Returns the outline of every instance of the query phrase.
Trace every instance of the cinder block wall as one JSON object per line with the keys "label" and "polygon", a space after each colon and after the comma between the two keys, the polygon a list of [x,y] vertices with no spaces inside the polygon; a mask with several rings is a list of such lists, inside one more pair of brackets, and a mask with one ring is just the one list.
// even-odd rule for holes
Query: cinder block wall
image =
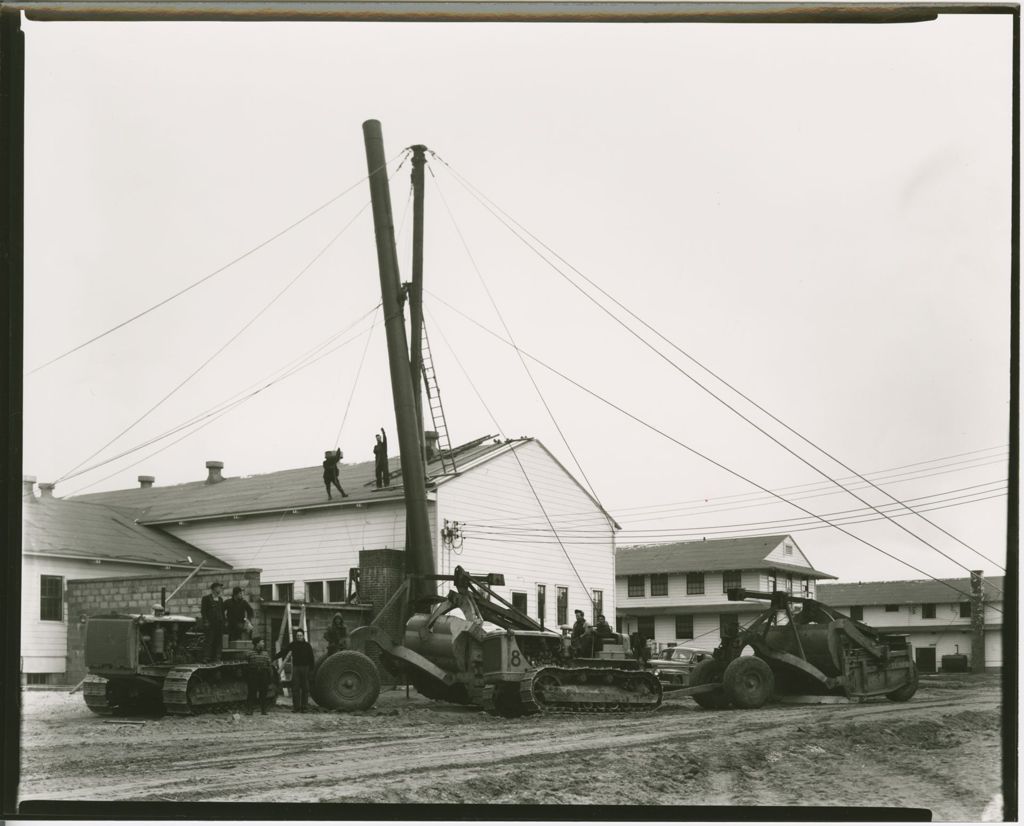
{"label": "cinder block wall", "polygon": [[[91,616],[113,613],[151,613],[153,605],[159,604],[161,587],[165,587],[168,595],[179,587],[187,574],[175,571],[153,576],[137,577],[115,577],[102,579],[72,580],[67,581],[68,629],[68,652],[67,681],[72,684],[79,682],[86,674],[84,664],[84,634],[86,619]],[[258,628],[262,622],[259,595],[261,569],[252,568],[215,571],[199,571],[167,604],[168,613],[199,617],[202,596],[208,593],[211,584],[218,581],[224,584],[223,597],[230,598],[232,587],[241,586],[256,615],[254,623]]]}

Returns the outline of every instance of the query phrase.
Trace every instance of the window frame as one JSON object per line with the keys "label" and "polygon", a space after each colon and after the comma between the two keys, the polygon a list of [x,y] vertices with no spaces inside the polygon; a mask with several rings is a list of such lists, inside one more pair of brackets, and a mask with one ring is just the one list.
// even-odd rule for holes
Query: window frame
{"label": "window frame", "polygon": [[[669,596],[669,575],[666,573],[650,574],[651,593],[650,594],[652,597],[657,596]],[[659,592],[656,592],[656,581],[659,586],[663,586],[663,591]]]}
{"label": "window frame", "polygon": [[[347,592],[348,582],[347,577],[325,581],[325,592],[326,602],[331,603],[346,603],[348,594]],[[332,599],[332,585],[341,587],[342,599]]]}
{"label": "window frame", "polygon": [[261,601],[266,601],[268,602],[273,601],[274,593],[274,585],[271,583],[261,583],[260,588],[260,597]]}
{"label": "window frame", "polygon": [[898,613],[900,608],[900,604],[884,604],[884,613]]}
{"label": "window frame", "polygon": [[[273,583],[275,597],[276,601],[283,602],[295,602],[294,586],[294,582],[283,582],[281,583]],[[282,588],[287,588],[287,597],[282,596]]]}
{"label": "window frame", "polygon": [[[514,606],[513,607],[525,614],[528,612],[528,593],[524,591],[511,591],[510,603]],[[517,596],[522,598],[522,606],[516,605]]]}
{"label": "window frame", "polygon": [[864,606],[856,605],[849,606],[850,618],[856,621],[863,622],[863,610]]}
{"label": "window frame", "polygon": [[[742,588],[742,569],[735,569],[733,570],[727,570],[722,572],[722,579],[723,583],[722,588],[722,593],[727,593],[732,588]],[[733,577],[732,581],[736,584],[730,584],[730,577]]]}
{"label": "window frame", "polygon": [[[325,584],[323,580],[317,581],[304,581],[304,589],[305,603],[322,604],[325,600]],[[319,590],[319,598],[315,598],[311,591],[315,591],[318,586]]]}
{"label": "window frame", "polygon": [[592,592],[594,617],[593,617],[595,624],[599,615],[603,615],[603,589],[593,589]]}
{"label": "window frame", "polygon": [[703,571],[698,572],[688,572],[686,575],[686,592],[687,596],[702,595],[706,594],[705,583],[705,575]]}
{"label": "window frame", "polygon": [[569,592],[568,587],[560,586],[556,586],[556,622],[559,626],[568,624],[568,613],[569,601],[568,594]]}
{"label": "window frame", "polygon": [[964,619],[973,619],[973,607],[972,602],[959,602],[959,618]]}
{"label": "window frame", "polygon": [[[675,640],[694,640],[694,614],[675,614]],[[688,621],[689,625],[689,635],[680,635],[680,620]]]}
{"label": "window frame", "polygon": [[642,598],[646,596],[646,575],[640,574],[638,575],[627,575],[627,597],[632,598]]}
{"label": "window frame", "polygon": [[921,619],[936,619],[936,609],[937,607],[935,603],[921,603]]}
{"label": "window frame", "polygon": [[723,613],[719,615],[719,622],[720,638],[724,639],[727,626],[734,627],[737,633],[739,628],[739,618],[737,613]]}
{"label": "window frame", "polygon": [[539,622],[543,626],[545,620],[546,606],[546,584],[542,584],[538,583],[536,587],[537,597],[537,617]]}
{"label": "window frame", "polygon": [[[64,622],[65,617],[64,596],[64,576],[41,574],[39,584],[39,620],[43,622]],[[56,594],[50,593],[55,583],[57,590]],[[57,615],[47,616],[48,613]]]}

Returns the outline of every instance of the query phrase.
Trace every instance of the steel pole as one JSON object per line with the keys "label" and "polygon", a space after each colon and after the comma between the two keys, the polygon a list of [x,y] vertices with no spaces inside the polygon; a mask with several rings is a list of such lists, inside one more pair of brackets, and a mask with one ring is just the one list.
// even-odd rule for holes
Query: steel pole
{"label": "steel pole", "polygon": [[426,465],[423,409],[422,402],[421,380],[423,371],[422,354],[423,311],[422,306],[423,280],[424,191],[424,171],[426,146],[416,144],[412,149],[413,224],[412,277],[409,293],[410,317],[410,362],[413,391],[417,416],[417,431],[419,436],[424,466]]}
{"label": "steel pole", "polygon": [[367,120],[363,125],[373,213],[385,327],[404,490],[407,532],[406,567],[408,573],[429,576],[436,573],[429,524],[424,469],[420,448],[405,326],[388,180],[381,125],[378,120]]}

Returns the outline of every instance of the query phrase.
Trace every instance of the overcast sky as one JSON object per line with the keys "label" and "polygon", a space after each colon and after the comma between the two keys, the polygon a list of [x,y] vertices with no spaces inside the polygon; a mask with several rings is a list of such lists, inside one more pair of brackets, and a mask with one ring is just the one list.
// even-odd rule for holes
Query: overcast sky
{"label": "overcast sky", "polygon": [[[25,370],[31,370],[223,267],[351,187],[313,217],[181,297],[25,379],[24,472],[47,482],[141,445],[261,383],[329,339],[344,346],[175,443],[184,432],[58,484],[57,495],[135,486],[141,473],[164,485],[204,479],[207,459],[222,460],[228,477],[315,465],[339,441],[349,461],[371,460],[374,431],[395,428],[382,329],[369,332],[379,288],[362,138],[362,121],[380,119],[393,172],[405,146],[422,142],[437,154],[428,173],[425,281],[432,352],[453,443],[488,434],[536,436],[594,491],[625,529],[619,543],[726,535],[754,522],[763,533],[791,532],[816,567],[849,581],[922,575],[835,529],[793,530],[805,513],[762,494],[823,478],[731,412],[600,310],[490,214],[459,180],[467,181],[576,269],[735,387],[861,474],[896,468],[884,486],[898,497],[946,506],[925,514],[952,537],[914,517],[901,522],[958,561],[954,563],[885,520],[845,528],[931,575],[966,575],[962,565],[1002,573],[956,540],[1005,563],[1005,448],[1008,438],[1011,17],[977,15],[890,26],[27,23]],[[850,476],[631,321],[673,361],[833,478]],[[520,347],[636,417],[631,419],[537,365],[532,373],[569,446],[564,443],[515,353],[444,304],[504,336],[501,316]],[[410,278],[409,164],[391,178],[403,279]],[[842,492],[798,501],[820,516],[864,507]],[[591,295],[598,292],[562,263],[558,266]],[[215,359],[163,399],[252,321]],[[94,454],[156,405],[153,411],[93,459]],[[749,481],[711,464],[678,444],[687,445]]]}

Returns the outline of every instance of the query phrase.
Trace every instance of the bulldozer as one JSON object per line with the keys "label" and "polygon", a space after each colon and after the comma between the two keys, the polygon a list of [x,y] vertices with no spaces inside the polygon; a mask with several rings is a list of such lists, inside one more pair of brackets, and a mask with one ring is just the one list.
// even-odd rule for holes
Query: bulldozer
{"label": "bulldozer", "polygon": [[[407,578],[372,625],[360,627],[349,635],[349,650],[333,654],[319,662],[312,679],[312,698],[322,707],[341,710],[368,709],[378,697],[381,681],[379,670],[369,654],[379,652],[381,662],[391,671],[403,674],[421,695],[436,700],[481,707],[496,716],[515,717],[541,712],[651,711],[661,705],[662,686],[653,674],[642,669],[625,635],[612,633],[601,636],[591,632],[574,647],[568,637],[546,628],[507,602],[490,587],[504,584],[501,574],[474,577],[458,565],[452,575],[427,575]],[[408,597],[410,580],[450,581],[455,587],[444,597],[426,597],[407,621],[401,643],[392,640],[380,621],[390,605],[400,604]]]}
{"label": "bulldozer", "polygon": [[821,602],[781,591],[761,592],[738,588],[728,590],[729,601],[767,600],[769,604],[751,623],[723,636],[720,646],[691,672],[688,686],[672,696],[690,696],[704,709],[760,708],[772,697],[787,698],[833,696],[855,701],[882,697],[899,702],[909,700],[917,690],[918,676],[908,636],[883,634]]}

